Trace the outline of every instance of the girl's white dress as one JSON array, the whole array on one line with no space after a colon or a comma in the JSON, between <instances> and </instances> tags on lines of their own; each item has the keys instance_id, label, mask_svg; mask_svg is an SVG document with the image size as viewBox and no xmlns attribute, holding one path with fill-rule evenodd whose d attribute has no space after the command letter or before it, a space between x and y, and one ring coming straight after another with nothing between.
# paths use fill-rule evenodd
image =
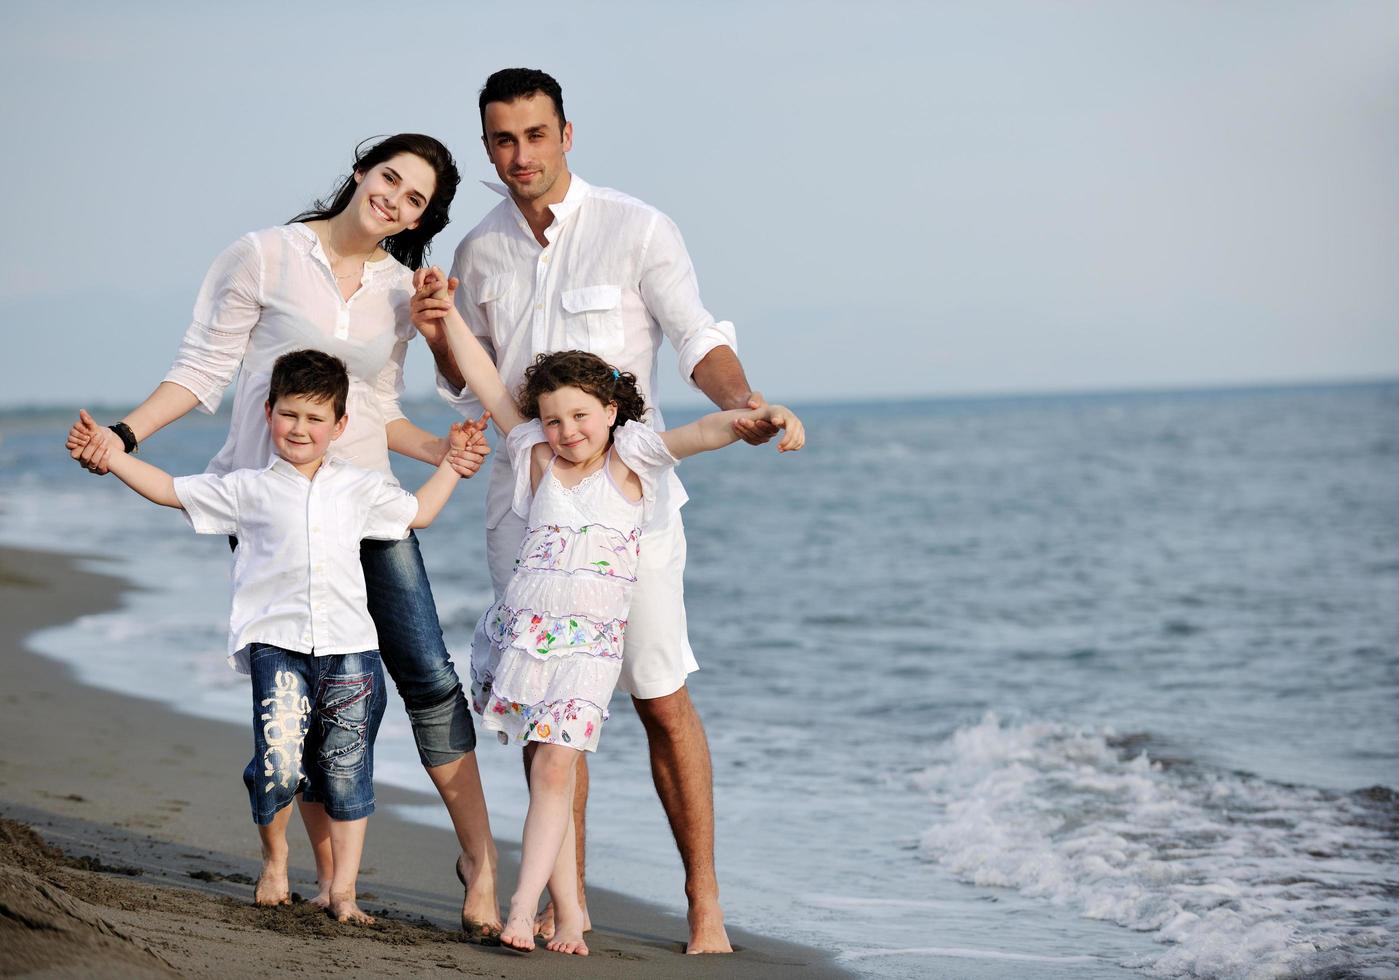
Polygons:
<instances>
[{"instance_id":1,"label":"girl's white dress","mask_svg":"<svg viewBox=\"0 0 1399 980\"><path fill-rule=\"evenodd\" d=\"M659 482L677 462L653 429L629 420L614 431L612 450L642 481L643 500L630 502L614 482L609 461L574 487L565 488L554 474L551 460L532 496L530 490L530 450L545 439L540 423L536 419L513 429L506 442L516 477L514 509L526 518L526 531L513 577L502 598L483 614L474 633L471 667L473 707L503 743L545 742L594 751L620 673L629 603L635 581L643 529L653 507Z\"/></svg>"}]
</instances>

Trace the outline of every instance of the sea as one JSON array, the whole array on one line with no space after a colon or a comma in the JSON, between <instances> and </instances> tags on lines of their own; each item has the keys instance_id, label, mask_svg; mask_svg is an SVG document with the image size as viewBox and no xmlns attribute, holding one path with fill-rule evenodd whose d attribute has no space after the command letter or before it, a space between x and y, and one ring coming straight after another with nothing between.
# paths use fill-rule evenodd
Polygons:
<instances>
[{"instance_id":1,"label":"sea","mask_svg":"<svg viewBox=\"0 0 1399 980\"><path fill-rule=\"evenodd\" d=\"M689 622L701 669L689 684L713 747L719 871L729 923L834 951L846 966L868 977L1223 978L1399 978L1399 382L1356 385L800 405L810 444L796 456L739 446L685 461ZM137 584L118 609L37 634L38 650L77 669L84 682L157 699L180 711L245 724L251 711L244 680L224 664L229 556L223 539L194 536L181 517L77 468L62 449L69 413L15 410L0 415L0 542L74 553ZM589 881L684 913L680 864L651 782L644 733L628 702L618 700L591 769ZM463 667L475 618L491 601L481 529L485 479L466 483L436 525L420 535L449 644ZM516 750L483 740L478 752L497 836L517 841L527 801ZM143 456L176 473L199 472L222 442L226 419L191 416L152 439ZM399 702L393 697L376 756L380 780L428 792ZM446 406L424 402L409 413L433 430L451 421ZM408 818L446 825L436 805L404 808ZM427 470L409 462L397 470L413 486Z\"/></svg>"}]
</instances>

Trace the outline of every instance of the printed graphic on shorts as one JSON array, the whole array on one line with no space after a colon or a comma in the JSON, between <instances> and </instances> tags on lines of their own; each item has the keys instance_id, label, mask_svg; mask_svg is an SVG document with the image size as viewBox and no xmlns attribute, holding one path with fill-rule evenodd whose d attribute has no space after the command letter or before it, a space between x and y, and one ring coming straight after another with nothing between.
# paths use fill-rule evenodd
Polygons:
<instances>
[{"instance_id":1,"label":"printed graphic on shorts","mask_svg":"<svg viewBox=\"0 0 1399 980\"><path fill-rule=\"evenodd\" d=\"M270 792L278 783L284 788L296 788L304 777L302 762L303 749L311 707L298 675L288 671L276 671L273 695L260 701L263 740L266 745L262 758L265 783L264 792Z\"/></svg>"},{"instance_id":2,"label":"printed graphic on shorts","mask_svg":"<svg viewBox=\"0 0 1399 980\"><path fill-rule=\"evenodd\" d=\"M349 775L359 770L364 765L367 741L366 735L372 697L374 692L372 673L328 677L324 680L317 712L323 726L319 761L329 775Z\"/></svg>"}]
</instances>

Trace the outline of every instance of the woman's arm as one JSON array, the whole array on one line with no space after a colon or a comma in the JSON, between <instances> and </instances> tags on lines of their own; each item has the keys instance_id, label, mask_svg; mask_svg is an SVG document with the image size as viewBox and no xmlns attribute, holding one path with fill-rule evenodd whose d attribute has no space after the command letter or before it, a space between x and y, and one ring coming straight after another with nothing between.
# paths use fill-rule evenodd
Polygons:
<instances>
[{"instance_id":1,"label":"woman's arm","mask_svg":"<svg viewBox=\"0 0 1399 980\"><path fill-rule=\"evenodd\" d=\"M196 407L199 401L195 394L178 384L166 381L161 383L154 392L135 409L121 420L130 428L139 444L160 429L183 416ZM98 427L79 441L80 423L71 428L65 447L82 466L97 475L105 474L109 470L113 454L124 454L124 443L116 433L106 427Z\"/></svg>"},{"instance_id":2,"label":"woman's arm","mask_svg":"<svg viewBox=\"0 0 1399 980\"><path fill-rule=\"evenodd\" d=\"M506 434L524 421L489 355L468 327L453 303L458 280L445 278L440 269L433 267L425 278L425 288L436 282L438 288L432 298L433 302L417 313L424 319L440 319L445 330L452 354L467 386L491 415L502 432Z\"/></svg>"},{"instance_id":3,"label":"woman's arm","mask_svg":"<svg viewBox=\"0 0 1399 980\"><path fill-rule=\"evenodd\" d=\"M178 509L184 509L175 492L173 478L163 470L126 454L119 449L108 461L110 471L129 487L148 500L161 505ZM85 410L80 410L79 421L73 426L70 440L79 444L80 449L102 438L102 432L115 437L114 433L98 425Z\"/></svg>"},{"instance_id":4,"label":"woman's arm","mask_svg":"<svg viewBox=\"0 0 1399 980\"><path fill-rule=\"evenodd\" d=\"M804 444L804 428L798 417L783 405L766 405L757 409L741 409L712 413L684 426L660 432L659 436L673 456L679 459L727 446L741 438L734 424L740 421L764 422L787 431L778 445L779 452L798 451Z\"/></svg>"}]
</instances>

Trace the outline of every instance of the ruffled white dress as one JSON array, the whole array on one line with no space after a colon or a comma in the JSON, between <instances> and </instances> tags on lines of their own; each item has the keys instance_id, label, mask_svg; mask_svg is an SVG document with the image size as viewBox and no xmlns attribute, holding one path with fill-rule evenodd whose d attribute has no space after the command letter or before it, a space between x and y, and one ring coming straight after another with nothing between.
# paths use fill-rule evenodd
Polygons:
<instances>
[{"instance_id":1,"label":"ruffled white dress","mask_svg":"<svg viewBox=\"0 0 1399 980\"><path fill-rule=\"evenodd\" d=\"M654 506L659 483L677 462L653 429L630 421L614 430L612 450L642 481L643 500L632 503L615 483L608 464L569 489L556 478L551 461L532 496L530 490L530 453L536 444L546 441L537 419L514 428L506 442L516 478L513 508L526 518L526 532L512 579L502 598L483 614L474 634L471 666L473 707L482 717L483 727L497 732L501 742L565 744L580 750L594 751L621 668L628 611L637 570L642 531Z\"/></svg>"}]
</instances>

